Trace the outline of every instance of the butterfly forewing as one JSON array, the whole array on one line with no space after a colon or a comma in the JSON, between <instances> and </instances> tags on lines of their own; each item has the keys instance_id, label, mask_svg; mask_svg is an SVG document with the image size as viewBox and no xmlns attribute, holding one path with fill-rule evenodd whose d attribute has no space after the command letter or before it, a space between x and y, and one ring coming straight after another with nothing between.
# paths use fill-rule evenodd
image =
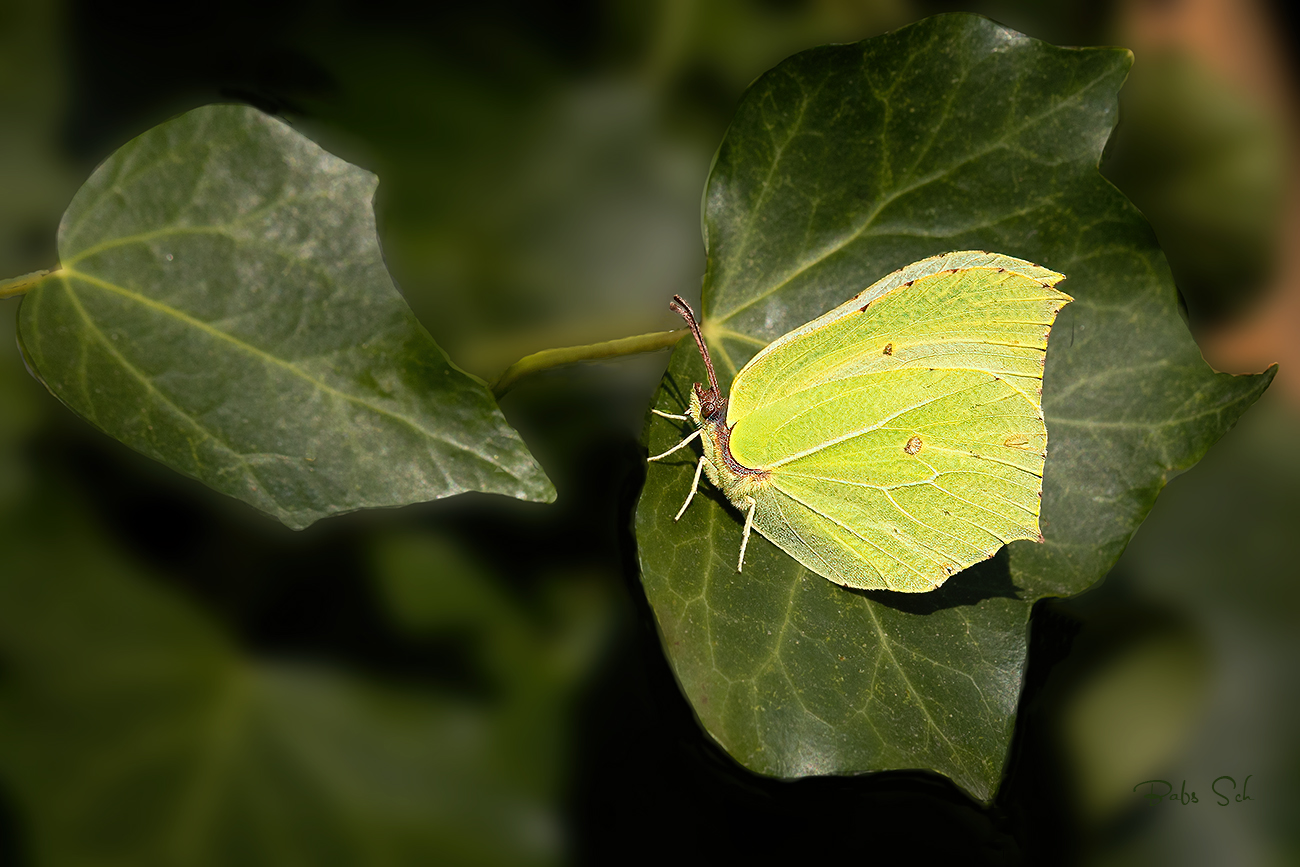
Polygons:
<instances>
[{"instance_id":1,"label":"butterfly forewing","mask_svg":"<svg viewBox=\"0 0 1300 867\"><path fill-rule=\"evenodd\" d=\"M1044 285L1062 280L1063 276L1008 257L988 256L1003 266L940 271L897 286L867 304L861 301L876 291L874 286L824 316L786 335L759 352L738 374L732 386L727 421L733 425L753 411L809 387L857 375L913 367L971 368L1017 378L1036 390L1049 327L1069 296ZM946 264L946 256L925 261ZM1019 271L1005 266L1019 264Z\"/></svg>"}]
</instances>

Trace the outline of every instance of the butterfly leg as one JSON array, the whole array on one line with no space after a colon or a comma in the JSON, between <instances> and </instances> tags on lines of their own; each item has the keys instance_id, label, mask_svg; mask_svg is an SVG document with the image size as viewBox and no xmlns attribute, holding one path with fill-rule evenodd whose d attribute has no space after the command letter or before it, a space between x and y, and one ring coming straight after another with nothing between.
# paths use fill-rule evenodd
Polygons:
<instances>
[{"instance_id":1,"label":"butterfly leg","mask_svg":"<svg viewBox=\"0 0 1300 867\"><path fill-rule=\"evenodd\" d=\"M754 498L748 496L748 507L743 532L737 569L737 573L743 571L743 565L745 553L752 528L753 518L756 510L757 502Z\"/></svg>"},{"instance_id":2,"label":"butterfly leg","mask_svg":"<svg viewBox=\"0 0 1300 867\"><path fill-rule=\"evenodd\" d=\"M657 461L683 448L702 434L702 429L698 429L674 446L661 454L648 458L648 461Z\"/></svg>"},{"instance_id":3,"label":"butterfly leg","mask_svg":"<svg viewBox=\"0 0 1300 867\"><path fill-rule=\"evenodd\" d=\"M708 461L707 457L702 456L697 464L691 488L685 501L673 520L676 521L683 515L696 493L703 468Z\"/></svg>"},{"instance_id":4,"label":"butterfly leg","mask_svg":"<svg viewBox=\"0 0 1300 867\"><path fill-rule=\"evenodd\" d=\"M651 412L661 417L681 421L687 420L689 416L685 414L674 414L665 412L652 408Z\"/></svg>"}]
</instances>

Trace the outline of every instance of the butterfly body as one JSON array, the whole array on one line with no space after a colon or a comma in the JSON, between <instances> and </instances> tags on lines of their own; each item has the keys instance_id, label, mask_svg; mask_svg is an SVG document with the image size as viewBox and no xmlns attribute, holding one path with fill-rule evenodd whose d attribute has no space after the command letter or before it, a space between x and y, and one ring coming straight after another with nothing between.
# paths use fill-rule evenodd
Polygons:
<instances>
[{"instance_id":1,"label":"butterfly body","mask_svg":"<svg viewBox=\"0 0 1300 867\"><path fill-rule=\"evenodd\" d=\"M1058 310L1072 299L1051 287L1063 276L1012 257L969 250L924 260L882 279L835 309L776 340L752 358L736 376L729 395L723 397L709 362L710 385L695 384L687 413L704 445L695 483L703 472L746 517L740 566L751 526L809 569L847 587L915 592L930 591L964 568L989 557L1010 540L1042 540L1038 523L1047 434L1041 406L1041 383L1048 333ZM688 317L707 362L707 349L692 316Z\"/></svg>"}]
</instances>

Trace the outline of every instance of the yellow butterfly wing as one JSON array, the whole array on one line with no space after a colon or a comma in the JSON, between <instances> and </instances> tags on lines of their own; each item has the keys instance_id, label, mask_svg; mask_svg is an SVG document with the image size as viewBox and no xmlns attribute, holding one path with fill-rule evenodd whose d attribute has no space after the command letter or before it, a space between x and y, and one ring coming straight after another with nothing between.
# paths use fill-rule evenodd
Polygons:
<instances>
[{"instance_id":1,"label":"yellow butterfly wing","mask_svg":"<svg viewBox=\"0 0 1300 867\"><path fill-rule=\"evenodd\" d=\"M740 464L769 471L771 484L759 495L753 527L812 570L848 587L930 591L956 572L990 556L1010 540L1040 538L1038 522L1047 434L1041 408L1041 379L1050 324L1070 297L1052 288L1063 276L1009 256L963 251L926 260L890 275L838 308L779 339L750 360L733 381L728 412L731 452Z\"/></svg>"}]
</instances>

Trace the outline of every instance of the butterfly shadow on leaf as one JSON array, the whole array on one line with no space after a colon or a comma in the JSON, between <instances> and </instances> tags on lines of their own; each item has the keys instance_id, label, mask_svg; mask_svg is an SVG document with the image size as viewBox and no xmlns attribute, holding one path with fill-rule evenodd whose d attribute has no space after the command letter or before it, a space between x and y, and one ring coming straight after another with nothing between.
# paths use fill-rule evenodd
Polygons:
<instances>
[{"instance_id":1,"label":"butterfly shadow on leaf","mask_svg":"<svg viewBox=\"0 0 1300 867\"><path fill-rule=\"evenodd\" d=\"M987 598L1020 599L1019 590L1011 579L1008 549L1004 546L994 557L976 564L950 578L939 589L926 593L906 593L883 590L859 590L846 588L846 592L854 593L905 613L927 615L943 609L975 605Z\"/></svg>"},{"instance_id":2,"label":"butterfly shadow on leaf","mask_svg":"<svg viewBox=\"0 0 1300 867\"><path fill-rule=\"evenodd\" d=\"M689 405L690 395L695 379L689 376L683 377L675 375L670 371L665 376L661 385L662 389L670 395L669 405L673 408L667 411L684 413Z\"/></svg>"}]
</instances>

